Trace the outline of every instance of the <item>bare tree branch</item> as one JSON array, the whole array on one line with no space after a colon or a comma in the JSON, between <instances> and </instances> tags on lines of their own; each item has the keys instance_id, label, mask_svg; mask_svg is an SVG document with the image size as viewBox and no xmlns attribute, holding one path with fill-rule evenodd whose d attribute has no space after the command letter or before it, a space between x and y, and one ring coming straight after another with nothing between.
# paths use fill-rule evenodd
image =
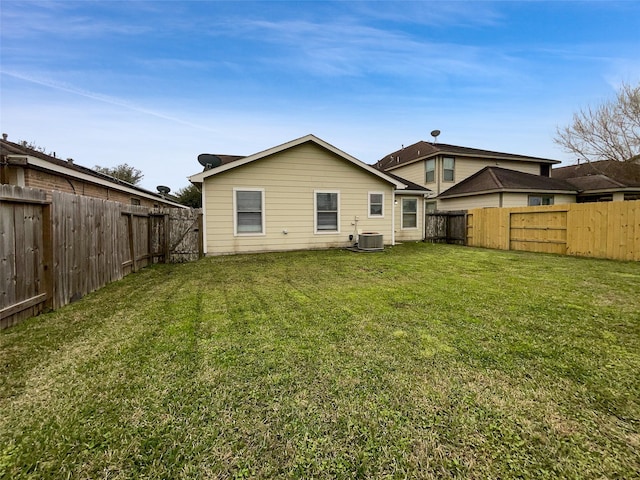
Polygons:
<instances>
[{"instance_id":1,"label":"bare tree branch","mask_svg":"<svg viewBox=\"0 0 640 480\"><path fill-rule=\"evenodd\" d=\"M640 152L640 85L633 87L627 84L623 84L615 98L594 109L590 107L573 115L573 123L569 126L557 129L554 142L563 147L567 151L578 155L587 161L610 160L627 161L638 156Z\"/></svg>"}]
</instances>

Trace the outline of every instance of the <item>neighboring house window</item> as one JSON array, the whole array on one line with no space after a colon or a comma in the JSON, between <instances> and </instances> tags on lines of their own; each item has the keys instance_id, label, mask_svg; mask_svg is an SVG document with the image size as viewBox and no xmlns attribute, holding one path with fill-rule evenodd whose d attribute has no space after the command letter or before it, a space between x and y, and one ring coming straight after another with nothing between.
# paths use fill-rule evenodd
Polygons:
<instances>
[{"instance_id":1,"label":"neighboring house window","mask_svg":"<svg viewBox=\"0 0 640 480\"><path fill-rule=\"evenodd\" d=\"M528 206L553 205L554 203L554 195L529 195L528 200Z\"/></svg>"},{"instance_id":2,"label":"neighboring house window","mask_svg":"<svg viewBox=\"0 0 640 480\"><path fill-rule=\"evenodd\" d=\"M315 191L315 233L334 233L339 232L339 192L327 192Z\"/></svg>"},{"instance_id":3,"label":"neighboring house window","mask_svg":"<svg viewBox=\"0 0 640 480\"><path fill-rule=\"evenodd\" d=\"M430 159L426 161L426 183L431 183L435 182L435 159Z\"/></svg>"},{"instance_id":4,"label":"neighboring house window","mask_svg":"<svg viewBox=\"0 0 640 480\"><path fill-rule=\"evenodd\" d=\"M131 198L131 205L141 205L140 199L136 198Z\"/></svg>"},{"instance_id":5,"label":"neighboring house window","mask_svg":"<svg viewBox=\"0 0 640 480\"><path fill-rule=\"evenodd\" d=\"M377 192L369 192L369 217L384 217L384 211L383 207L384 201L384 194Z\"/></svg>"},{"instance_id":6,"label":"neighboring house window","mask_svg":"<svg viewBox=\"0 0 640 480\"><path fill-rule=\"evenodd\" d=\"M234 213L235 217L234 228L234 235L256 235L264 234L265 230L264 225L264 189L234 189Z\"/></svg>"},{"instance_id":7,"label":"neighboring house window","mask_svg":"<svg viewBox=\"0 0 640 480\"><path fill-rule=\"evenodd\" d=\"M402 200L402 224L401 228L404 229L417 228L417 199L406 199L406 198Z\"/></svg>"},{"instance_id":8,"label":"neighboring house window","mask_svg":"<svg viewBox=\"0 0 640 480\"><path fill-rule=\"evenodd\" d=\"M551 175L551 169L549 164L541 164L540 167L540 175L546 177L550 177Z\"/></svg>"},{"instance_id":9,"label":"neighboring house window","mask_svg":"<svg viewBox=\"0 0 640 480\"><path fill-rule=\"evenodd\" d=\"M449 182L453 182L455 177L455 159L452 157L444 157L443 162L443 181Z\"/></svg>"},{"instance_id":10,"label":"neighboring house window","mask_svg":"<svg viewBox=\"0 0 640 480\"><path fill-rule=\"evenodd\" d=\"M437 202L427 202L426 205L426 213L433 213L436 211L437 207Z\"/></svg>"}]
</instances>

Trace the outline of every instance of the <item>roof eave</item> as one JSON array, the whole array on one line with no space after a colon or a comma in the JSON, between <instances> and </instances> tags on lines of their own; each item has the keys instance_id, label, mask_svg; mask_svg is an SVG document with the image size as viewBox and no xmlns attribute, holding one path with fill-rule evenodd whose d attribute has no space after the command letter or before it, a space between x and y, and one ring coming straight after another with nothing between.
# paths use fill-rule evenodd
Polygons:
<instances>
[{"instance_id":1,"label":"roof eave","mask_svg":"<svg viewBox=\"0 0 640 480\"><path fill-rule=\"evenodd\" d=\"M446 195L446 191L437 197L439 199L466 197L480 195L498 193L521 193L534 194L538 193L543 194L558 194L577 195L579 191L567 190L534 189L500 188L502 189L493 189L455 194Z\"/></svg>"},{"instance_id":2,"label":"roof eave","mask_svg":"<svg viewBox=\"0 0 640 480\"><path fill-rule=\"evenodd\" d=\"M165 203L181 208L189 208L184 205L162 198L156 196L149 192L136 188L132 188L122 184L113 182L69 168L49 162L46 160L28 155L15 154L6 156L10 158L26 159L27 164L38 168L44 170L53 172L96 184L141 197Z\"/></svg>"},{"instance_id":3,"label":"roof eave","mask_svg":"<svg viewBox=\"0 0 640 480\"><path fill-rule=\"evenodd\" d=\"M395 191L396 196L397 195L419 195L428 196L431 192L420 190L399 189Z\"/></svg>"},{"instance_id":4,"label":"roof eave","mask_svg":"<svg viewBox=\"0 0 640 480\"><path fill-rule=\"evenodd\" d=\"M619 192L640 192L640 186L633 187L631 186L621 187L616 187L597 189L587 189L579 191L581 195L586 194L614 193Z\"/></svg>"},{"instance_id":5,"label":"roof eave","mask_svg":"<svg viewBox=\"0 0 640 480\"><path fill-rule=\"evenodd\" d=\"M385 170L392 170L421 161L427 160L434 157L450 155L456 157L462 157L484 159L508 161L524 162L541 163L553 165L559 164L562 162L558 160L530 157L523 157L517 156L510 157L502 155L477 154L453 152L444 150L433 153L395 164L385 168Z\"/></svg>"},{"instance_id":6,"label":"roof eave","mask_svg":"<svg viewBox=\"0 0 640 480\"><path fill-rule=\"evenodd\" d=\"M390 177L386 174L363 162L317 137L311 134L305 136L268 149L254 154L244 158L188 177L189 181L193 183L201 183L207 178L247 164L262 158L270 156L306 143L311 142L330 151L340 157L364 169L398 188L406 188L407 185Z\"/></svg>"}]
</instances>

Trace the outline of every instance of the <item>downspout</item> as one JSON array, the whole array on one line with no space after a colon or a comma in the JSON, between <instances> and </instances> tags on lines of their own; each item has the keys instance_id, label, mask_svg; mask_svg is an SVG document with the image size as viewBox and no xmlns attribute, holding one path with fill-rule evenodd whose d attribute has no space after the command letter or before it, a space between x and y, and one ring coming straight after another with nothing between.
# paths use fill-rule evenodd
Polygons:
<instances>
[{"instance_id":1,"label":"downspout","mask_svg":"<svg viewBox=\"0 0 640 480\"><path fill-rule=\"evenodd\" d=\"M201 185L202 209L202 233L201 231L203 242L203 253L205 257L208 253L207 250L208 243L207 240L207 220L206 207L205 184L204 180Z\"/></svg>"},{"instance_id":2,"label":"downspout","mask_svg":"<svg viewBox=\"0 0 640 480\"><path fill-rule=\"evenodd\" d=\"M438 155L435 159L435 169L434 174L436 175L437 181L437 195L440 195L441 179L441 159Z\"/></svg>"},{"instance_id":3,"label":"downspout","mask_svg":"<svg viewBox=\"0 0 640 480\"><path fill-rule=\"evenodd\" d=\"M391 227L392 239L392 246L396 245L395 240L395 204L396 200L395 191L396 186L392 186L391 188L392 192L391 198L392 202L391 208L392 214L392 223Z\"/></svg>"},{"instance_id":4,"label":"downspout","mask_svg":"<svg viewBox=\"0 0 640 480\"><path fill-rule=\"evenodd\" d=\"M423 195L423 212L422 216L423 226L423 237L422 241L425 242L426 240L426 207L427 199L426 195Z\"/></svg>"}]
</instances>

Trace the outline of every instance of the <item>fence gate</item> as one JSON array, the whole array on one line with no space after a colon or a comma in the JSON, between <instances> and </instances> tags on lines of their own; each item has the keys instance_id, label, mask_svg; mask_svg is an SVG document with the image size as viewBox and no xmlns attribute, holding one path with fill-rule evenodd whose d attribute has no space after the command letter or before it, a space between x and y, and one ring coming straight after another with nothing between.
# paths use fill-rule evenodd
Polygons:
<instances>
[{"instance_id":1,"label":"fence gate","mask_svg":"<svg viewBox=\"0 0 640 480\"><path fill-rule=\"evenodd\" d=\"M466 211L442 211L442 212L425 213L425 240L434 243L442 243L466 245L467 227L466 223L467 221Z\"/></svg>"},{"instance_id":2,"label":"fence gate","mask_svg":"<svg viewBox=\"0 0 640 480\"><path fill-rule=\"evenodd\" d=\"M197 260L203 256L202 229L202 209L173 209L155 209L151 214L152 221L151 225L153 243L152 248L154 258L157 257L165 263L183 263Z\"/></svg>"},{"instance_id":3,"label":"fence gate","mask_svg":"<svg viewBox=\"0 0 640 480\"><path fill-rule=\"evenodd\" d=\"M567 254L567 210L553 210L551 211L532 211L510 212L509 217L509 249L526 251L563 254Z\"/></svg>"}]
</instances>

